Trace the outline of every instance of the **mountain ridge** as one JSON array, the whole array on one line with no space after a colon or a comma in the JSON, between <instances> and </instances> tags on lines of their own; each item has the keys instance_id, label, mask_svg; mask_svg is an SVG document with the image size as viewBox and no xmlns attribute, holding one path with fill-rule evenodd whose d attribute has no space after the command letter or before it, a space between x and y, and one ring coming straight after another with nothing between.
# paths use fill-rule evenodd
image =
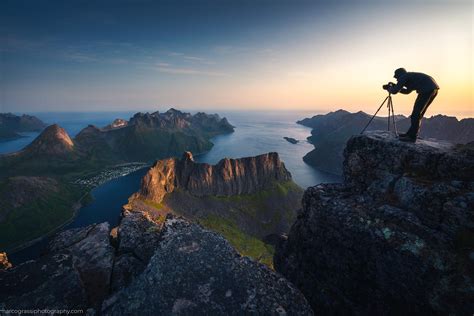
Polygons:
<instances>
[{"instance_id":1,"label":"mountain ridge","mask_svg":"<svg viewBox=\"0 0 474 316\"><path fill-rule=\"evenodd\" d=\"M337 174L342 174L343 151L346 143L352 135L358 135L369 121L372 116L362 111L352 113L341 109L337 111L324 114L316 115L311 118L307 118L297 121L297 123L312 128L311 135L307 140L314 145L315 149L306 154L302 159L307 163L321 170ZM438 115L428 118L423 118L420 133L420 137L426 139L432 138L457 143L466 143L474 141L474 119L468 118L459 120L456 118L443 115ZM387 130L387 117L375 117L371 124L366 129L370 131L377 130ZM404 132L410 127L410 119L402 115L396 115L396 121L398 132Z\"/></svg>"}]
</instances>

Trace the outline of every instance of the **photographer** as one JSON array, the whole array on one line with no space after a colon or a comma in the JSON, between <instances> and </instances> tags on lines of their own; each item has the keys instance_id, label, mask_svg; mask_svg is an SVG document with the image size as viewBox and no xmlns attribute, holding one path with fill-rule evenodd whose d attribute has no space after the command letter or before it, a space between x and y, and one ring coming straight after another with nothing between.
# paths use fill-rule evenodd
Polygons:
<instances>
[{"instance_id":1,"label":"photographer","mask_svg":"<svg viewBox=\"0 0 474 316\"><path fill-rule=\"evenodd\" d=\"M394 78L398 79L396 84L390 82L382 88L393 94L399 93L408 94L415 90L418 94L417 98L415 102L411 116L411 125L407 133L399 135L399 139L403 141L415 142L420 128L421 121L428 107L433 101L437 95L439 87L433 78L426 74L414 72L407 72L404 68L400 68L395 71Z\"/></svg>"}]
</instances>

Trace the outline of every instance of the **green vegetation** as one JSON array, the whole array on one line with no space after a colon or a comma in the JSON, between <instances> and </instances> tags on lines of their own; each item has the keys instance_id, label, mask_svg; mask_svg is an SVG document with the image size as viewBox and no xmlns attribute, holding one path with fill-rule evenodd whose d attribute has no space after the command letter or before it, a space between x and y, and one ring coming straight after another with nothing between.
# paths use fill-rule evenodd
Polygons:
<instances>
[{"instance_id":1,"label":"green vegetation","mask_svg":"<svg viewBox=\"0 0 474 316\"><path fill-rule=\"evenodd\" d=\"M291 193L302 194L303 190L298 185L292 181L286 181L284 182L276 182L270 187L253 194L244 194L225 197L224 196L212 197L212 199L223 202L228 202L240 206L239 209L243 211L247 215L254 219L257 219L259 214L265 211L271 209L271 213L275 216L266 226L270 226L275 223L278 223L282 215L290 224L294 219L294 206L283 203L276 203L272 204L271 202L276 201L282 202L281 197L286 198Z\"/></svg>"},{"instance_id":2,"label":"green vegetation","mask_svg":"<svg viewBox=\"0 0 474 316\"><path fill-rule=\"evenodd\" d=\"M236 224L229 220L213 215L200 219L199 223L203 226L223 235L229 242L241 255L250 257L268 266L273 269L273 258L274 250L273 246L266 244L262 241L241 231Z\"/></svg>"},{"instance_id":3,"label":"green vegetation","mask_svg":"<svg viewBox=\"0 0 474 316\"><path fill-rule=\"evenodd\" d=\"M70 185L61 183L57 192L49 192L46 196L41 196L28 203L11 211L0 225L0 249L13 248L33 239L37 238L55 229L71 219L74 213L73 204L77 201L84 192ZM3 202L1 207L12 207Z\"/></svg>"},{"instance_id":4,"label":"green vegetation","mask_svg":"<svg viewBox=\"0 0 474 316\"><path fill-rule=\"evenodd\" d=\"M142 200L144 204L145 204L158 210L159 210L163 207L162 203L159 203L151 200L145 199L146 200Z\"/></svg>"}]
</instances>

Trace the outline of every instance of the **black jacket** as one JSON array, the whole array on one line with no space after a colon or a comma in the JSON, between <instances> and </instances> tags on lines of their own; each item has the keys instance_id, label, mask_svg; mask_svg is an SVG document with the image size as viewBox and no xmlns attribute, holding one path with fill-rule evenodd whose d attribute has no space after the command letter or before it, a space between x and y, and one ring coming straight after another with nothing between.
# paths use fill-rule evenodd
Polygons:
<instances>
[{"instance_id":1,"label":"black jacket","mask_svg":"<svg viewBox=\"0 0 474 316\"><path fill-rule=\"evenodd\" d=\"M435 80L430 76L423 73L413 72L408 72L399 77L397 83L388 90L393 94L400 92L406 94L411 93L414 89L418 93L423 93L430 92L436 89L439 89L439 87Z\"/></svg>"}]
</instances>

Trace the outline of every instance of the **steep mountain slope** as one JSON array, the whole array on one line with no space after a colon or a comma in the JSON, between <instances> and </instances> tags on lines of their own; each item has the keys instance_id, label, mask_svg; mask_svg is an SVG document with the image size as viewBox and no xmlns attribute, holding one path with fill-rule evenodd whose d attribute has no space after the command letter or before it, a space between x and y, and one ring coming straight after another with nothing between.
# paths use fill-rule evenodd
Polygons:
<instances>
[{"instance_id":1,"label":"steep mountain slope","mask_svg":"<svg viewBox=\"0 0 474 316\"><path fill-rule=\"evenodd\" d=\"M342 172L343 151L346 142L353 135L359 134L360 132L370 120L371 116L361 111L354 113L342 110L338 110L324 115L318 115L298 121L297 123L313 128L311 135L308 139L316 148L304 156L303 160L307 163L316 167L322 170L338 174ZM448 141L455 143L466 143L474 141L474 119L463 119L459 121L454 117L440 115L429 118L424 118L422 122L422 127L420 133L420 137L425 138L433 138ZM387 117L376 117L368 127L367 130L387 130ZM396 118L397 127L399 132L404 132L410 127L410 119L398 114Z\"/></svg>"},{"instance_id":2,"label":"steep mountain slope","mask_svg":"<svg viewBox=\"0 0 474 316\"><path fill-rule=\"evenodd\" d=\"M415 144L399 142L392 134L384 132L370 132L365 135L355 136L348 141L344 155L344 184L324 184L308 188L303 199L303 207L286 240L277 247L275 258L275 268L302 290L314 310L326 315L356 314L367 315L401 315L405 314L434 315L443 314L462 315L469 314L474 308L473 272L474 230L474 151L473 144L455 146L448 143L429 141L420 141Z\"/></svg>"}]
</instances>

